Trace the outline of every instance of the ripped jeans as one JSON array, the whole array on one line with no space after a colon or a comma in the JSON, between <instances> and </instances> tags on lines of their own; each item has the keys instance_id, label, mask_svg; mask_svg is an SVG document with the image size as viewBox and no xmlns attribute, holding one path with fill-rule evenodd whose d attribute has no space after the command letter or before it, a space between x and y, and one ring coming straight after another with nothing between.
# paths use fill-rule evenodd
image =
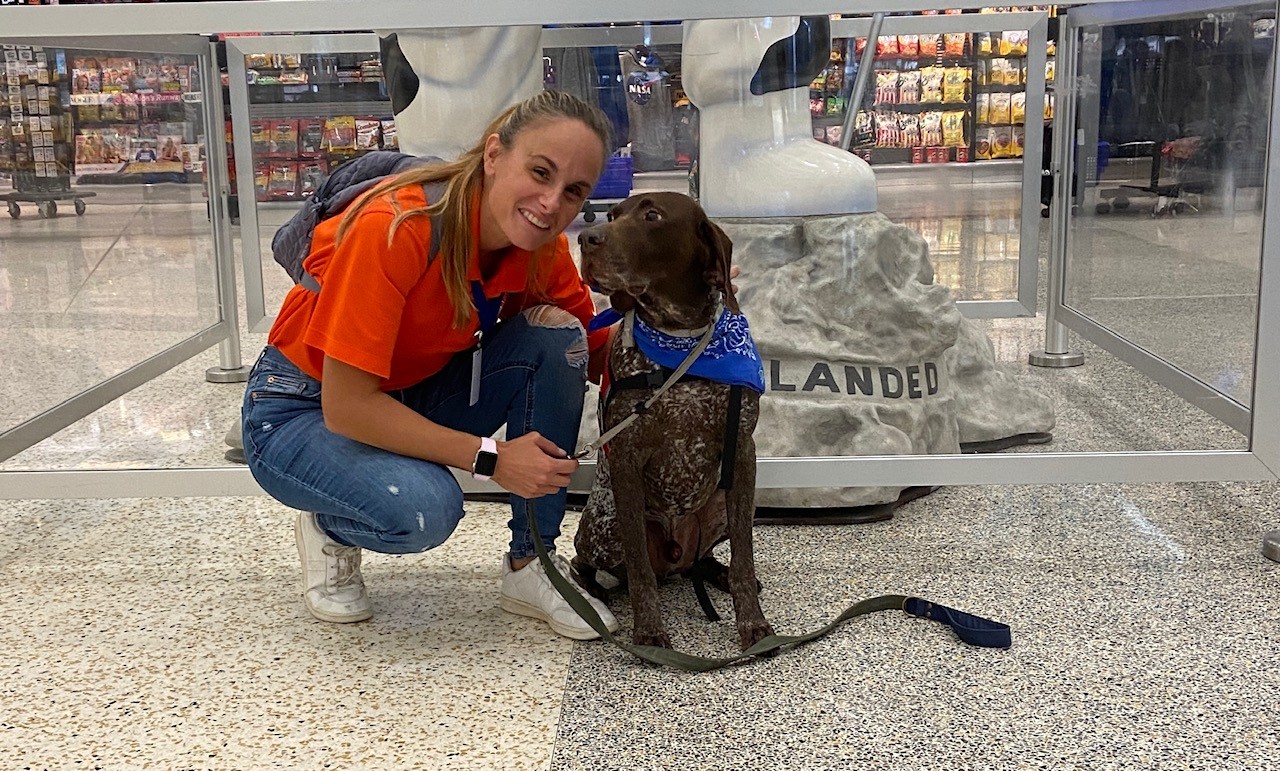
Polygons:
<instances>
[{"instance_id":1,"label":"ripped jeans","mask_svg":"<svg viewBox=\"0 0 1280 771\"><path fill-rule=\"evenodd\" d=\"M287 506L315 513L318 525L337 542L385 553L414 553L436 547L450 536L463 516L463 494L451 470L442 465L393 453L333 433L325 427L321 409L321 383L297 369L276 347L266 347L250 374L242 410L242 429L247 462L256 481L271 496ZM458 353L437 375L390 395L435 423L479 436L490 436L505 422L508 440L535 430L567 452L574 453L584 399L587 347L580 322L559 309L538 305L494 328L484 346L480 399L470 407L471 352ZM565 513L566 489L531 501L512 495L510 555L518 559L536 554L526 519L526 506L533 505L538 527L546 546L552 549Z\"/></svg>"}]
</instances>

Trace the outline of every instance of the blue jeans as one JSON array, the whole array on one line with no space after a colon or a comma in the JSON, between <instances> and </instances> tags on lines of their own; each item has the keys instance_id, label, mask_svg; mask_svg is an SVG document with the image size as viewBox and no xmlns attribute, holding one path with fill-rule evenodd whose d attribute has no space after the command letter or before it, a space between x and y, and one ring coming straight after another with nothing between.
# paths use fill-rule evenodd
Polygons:
<instances>
[{"instance_id":1,"label":"blue jeans","mask_svg":"<svg viewBox=\"0 0 1280 771\"><path fill-rule=\"evenodd\" d=\"M415 553L436 547L450 536L463 516L463 494L451 470L443 465L386 451L331 432L325 427L321 407L321 383L300 371L276 347L266 347L250 374L242 410L242 428L247 462L256 481L271 496L287 506L315 513L318 525L337 542L385 553ZM533 324L518 315L493 330L484 346L480 400L470 407L471 352L458 353L441 371L418 384L389 394L433 422L478 436L490 436L505 422L508 440L535 430L567 452L575 452L585 389L585 356L566 356L571 349L586 351L581 326L547 327ZM565 512L566 489L531 501L512 495L510 555L518 559L536 554L525 508L532 505L545 546L552 548Z\"/></svg>"}]
</instances>

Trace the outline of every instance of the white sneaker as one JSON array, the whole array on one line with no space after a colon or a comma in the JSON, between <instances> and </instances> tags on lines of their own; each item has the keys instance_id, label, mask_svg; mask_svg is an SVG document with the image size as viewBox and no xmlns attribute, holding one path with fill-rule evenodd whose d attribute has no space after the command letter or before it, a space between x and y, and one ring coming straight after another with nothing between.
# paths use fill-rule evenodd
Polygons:
<instances>
[{"instance_id":1,"label":"white sneaker","mask_svg":"<svg viewBox=\"0 0 1280 771\"><path fill-rule=\"evenodd\" d=\"M360 570L361 549L357 547L346 547L329 538L316 523L314 514L300 511L295 522L295 536L302 567L304 602L309 612L318 619L334 623L351 623L366 620L372 616L372 605L365 588Z\"/></svg>"},{"instance_id":2,"label":"white sneaker","mask_svg":"<svg viewBox=\"0 0 1280 771\"><path fill-rule=\"evenodd\" d=\"M559 593L544 572L540 561L536 558L519 570L512 570L509 554L503 558L503 565L500 604L504 611L544 620L558 634L576 640L597 639L600 635L586 623ZM611 633L619 628L618 620L603 603L588 594L573 580L568 561L551 551L551 559L556 568L579 592L595 610Z\"/></svg>"}]
</instances>

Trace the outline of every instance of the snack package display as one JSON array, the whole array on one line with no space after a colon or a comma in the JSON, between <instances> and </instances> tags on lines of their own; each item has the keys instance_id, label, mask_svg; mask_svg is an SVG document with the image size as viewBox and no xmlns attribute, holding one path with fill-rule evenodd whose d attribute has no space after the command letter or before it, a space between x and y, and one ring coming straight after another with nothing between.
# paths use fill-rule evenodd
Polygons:
<instances>
[{"instance_id":1,"label":"snack package display","mask_svg":"<svg viewBox=\"0 0 1280 771\"><path fill-rule=\"evenodd\" d=\"M356 149L356 122L353 116L340 116L326 119L325 124L324 146L330 153L354 153Z\"/></svg>"},{"instance_id":2,"label":"snack package display","mask_svg":"<svg viewBox=\"0 0 1280 771\"><path fill-rule=\"evenodd\" d=\"M876 128L876 146L882 148L896 148L901 147L901 131L897 112L881 111L876 114L875 122Z\"/></svg>"},{"instance_id":3,"label":"snack package display","mask_svg":"<svg viewBox=\"0 0 1280 771\"><path fill-rule=\"evenodd\" d=\"M899 56L898 38L895 36L881 36L877 38L877 49L876 54L877 58L893 58Z\"/></svg>"},{"instance_id":4,"label":"snack package display","mask_svg":"<svg viewBox=\"0 0 1280 771\"><path fill-rule=\"evenodd\" d=\"M843 126L839 125L834 125L826 128L825 135L825 141L829 144L836 146L841 144L843 133Z\"/></svg>"},{"instance_id":5,"label":"snack package display","mask_svg":"<svg viewBox=\"0 0 1280 771\"><path fill-rule=\"evenodd\" d=\"M992 158L1008 158L1013 157L1013 126L996 126L992 128L991 155Z\"/></svg>"},{"instance_id":6,"label":"snack package display","mask_svg":"<svg viewBox=\"0 0 1280 771\"><path fill-rule=\"evenodd\" d=\"M1051 58L1046 60L1045 69L1045 80L1047 85L1053 85L1056 75L1056 59Z\"/></svg>"},{"instance_id":7,"label":"snack package display","mask_svg":"<svg viewBox=\"0 0 1280 771\"><path fill-rule=\"evenodd\" d=\"M1012 122L1011 105L1011 95L1007 93L991 93L989 99L988 122L992 124L1008 124Z\"/></svg>"},{"instance_id":8,"label":"snack package display","mask_svg":"<svg viewBox=\"0 0 1280 771\"><path fill-rule=\"evenodd\" d=\"M988 127L976 129L975 135L974 156L976 160L988 160L992 158L992 143L994 139L994 129Z\"/></svg>"},{"instance_id":9,"label":"snack package display","mask_svg":"<svg viewBox=\"0 0 1280 771\"><path fill-rule=\"evenodd\" d=\"M324 135L325 121L321 118L304 118L299 121L297 142L299 155L303 157L315 157L321 155L324 150Z\"/></svg>"},{"instance_id":10,"label":"snack package display","mask_svg":"<svg viewBox=\"0 0 1280 771\"><path fill-rule=\"evenodd\" d=\"M260 162L254 164L254 180L255 198L259 201L264 201L268 200L268 186L270 179L270 167L268 163L264 162Z\"/></svg>"},{"instance_id":11,"label":"snack package display","mask_svg":"<svg viewBox=\"0 0 1280 771\"><path fill-rule=\"evenodd\" d=\"M398 140L394 118L384 118L380 120L381 125L382 145L384 149L394 150L399 148Z\"/></svg>"},{"instance_id":12,"label":"snack package display","mask_svg":"<svg viewBox=\"0 0 1280 771\"><path fill-rule=\"evenodd\" d=\"M919 36L919 53L921 57L930 58L936 58L940 49L941 37L936 34L927 34Z\"/></svg>"},{"instance_id":13,"label":"snack package display","mask_svg":"<svg viewBox=\"0 0 1280 771\"><path fill-rule=\"evenodd\" d=\"M969 37L969 33L944 33L943 38L945 52L945 56L952 58L964 57Z\"/></svg>"},{"instance_id":14,"label":"snack package display","mask_svg":"<svg viewBox=\"0 0 1280 771\"><path fill-rule=\"evenodd\" d=\"M892 70L882 70L875 73L876 81L875 104L894 104L898 103L900 73Z\"/></svg>"},{"instance_id":15,"label":"snack package display","mask_svg":"<svg viewBox=\"0 0 1280 771\"><path fill-rule=\"evenodd\" d=\"M251 143L252 153L255 158L261 158L269 156L271 152L272 121L263 119L253 119L251 123Z\"/></svg>"},{"instance_id":16,"label":"snack package display","mask_svg":"<svg viewBox=\"0 0 1280 771\"><path fill-rule=\"evenodd\" d=\"M1011 122L1014 124L1024 124L1026 121L1026 92L1018 92L1010 95L1010 106Z\"/></svg>"},{"instance_id":17,"label":"snack package display","mask_svg":"<svg viewBox=\"0 0 1280 771\"><path fill-rule=\"evenodd\" d=\"M326 164L320 160L303 161L299 165L299 189L301 197L307 197L314 193L327 174Z\"/></svg>"},{"instance_id":18,"label":"snack package display","mask_svg":"<svg viewBox=\"0 0 1280 771\"><path fill-rule=\"evenodd\" d=\"M1028 52L1028 35L1027 31L1006 31L1001 34L999 45L999 52L1001 56L1007 56L1011 55L1020 56L1025 56Z\"/></svg>"},{"instance_id":19,"label":"snack package display","mask_svg":"<svg viewBox=\"0 0 1280 771\"><path fill-rule=\"evenodd\" d=\"M940 146L944 144L943 125L943 116L941 112L934 111L921 114L921 143L926 146Z\"/></svg>"},{"instance_id":20,"label":"snack package display","mask_svg":"<svg viewBox=\"0 0 1280 771\"><path fill-rule=\"evenodd\" d=\"M379 150L381 122L375 118L360 118L355 120L356 140L356 147L358 151Z\"/></svg>"},{"instance_id":21,"label":"snack package display","mask_svg":"<svg viewBox=\"0 0 1280 771\"><path fill-rule=\"evenodd\" d=\"M919 116L911 114L902 114L899 118L901 130L901 142L903 147L917 147L923 145Z\"/></svg>"},{"instance_id":22,"label":"snack package display","mask_svg":"<svg viewBox=\"0 0 1280 771\"><path fill-rule=\"evenodd\" d=\"M975 123L982 125L991 123L989 110L990 100L990 94L985 93L981 93L976 96L975 115Z\"/></svg>"},{"instance_id":23,"label":"snack package display","mask_svg":"<svg viewBox=\"0 0 1280 771\"><path fill-rule=\"evenodd\" d=\"M977 33L975 46L978 55L990 55L992 52L992 38L989 32Z\"/></svg>"},{"instance_id":24,"label":"snack package display","mask_svg":"<svg viewBox=\"0 0 1280 771\"><path fill-rule=\"evenodd\" d=\"M921 102L921 74L919 71L901 72L898 81L898 102L902 104L915 104Z\"/></svg>"},{"instance_id":25,"label":"snack package display","mask_svg":"<svg viewBox=\"0 0 1280 771\"><path fill-rule=\"evenodd\" d=\"M279 119L272 122L271 132L270 153L273 157L290 158L297 157L299 150L299 122L295 119Z\"/></svg>"},{"instance_id":26,"label":"snack package display","mask_svg":"<svg viewBox=\"0 0 1280 771\"><path fill-rule=\"evenodd\" d=\"M270 200L292 200L298 198L298 192L299 162L281 161L270 164L270 168L267 195Z\"/></svg>"},{"instance_id":27,"label":"snack package display","mask_svg":"<svg viewBox=\"0 0 1280 771\"><path fill-rule=\"evenodd\" d=\"M1051 93L1045 95L1044 112L1044 120L1051 120L1054 118L1055 110L1055 95Z\"/></svg>"},{"instance_id":28,"label":"snack package display","mask_svg":"<svg viewBox=\"0 0 1280 771\"><path fill-rule=\"evenodd\" d=\"M954 104L967 101L967 87L969 72L964 68L957 67L944 69L942 102Z\"/></svg>"},{"instance_id":29,"label":"snack package display","mask_svg":"<svg viewBox=\"0 0 1280 771\"><path fill-rule=\"evenodd\" d=\"M1022 126L1013 126L1011 129L1011 157L1015 157L1020 158L1024 156L1025 136L1025 128Z\"/></svg>"},{"instance_id":30,"label":"snack package display","mask_svg":"<svg viewBox=\"0 0 1280 771\"><path fill-rule=\"evenodd\" d=\"M920 55L920 40L918 35L899 35L898 40L899 52L902 57L915 58Z\"/></svg>"},{"instance_id":31,"label":"snack package display","mask_svg":"<svg viewBox=\"0 0 1280 771\"><path fill-rule=\"evenodd\" d=\"M864 111L859 111L855 118L854 135L852 142L852 146L863 147L875 144L875 121L873 116L870 112Z\"/></svg>"},{"instance_id":32,"label":"snack package display","mask_svg":"<svg viewBox=\"0 0 1280 771\"><path fill-rule=\"evenodd\" d=\"M951 147L968 145L965 138L965 127L966 111L948 111L943 114L943 145Z\"/></svg>"},{"instance_id":33,"label":"snack package display","mask_svg":"<svg viewBox=\"0 0 1280 771\"><path fill-rule=\"evenodd\" d=\"M943 86L945 71L942 67L928 67L920 70L921 82L921 103L938 104L943 103Z\"/></svg>"}]
</instances>

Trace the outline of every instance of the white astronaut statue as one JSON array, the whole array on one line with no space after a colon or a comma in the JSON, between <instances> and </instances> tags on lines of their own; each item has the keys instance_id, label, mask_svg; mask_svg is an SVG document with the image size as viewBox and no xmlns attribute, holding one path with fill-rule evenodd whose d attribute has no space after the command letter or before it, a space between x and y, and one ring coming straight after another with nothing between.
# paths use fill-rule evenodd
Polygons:
<instances>
[{"instance_id":1,"label":"white astronaut statue","mask_svg":"<svg viewBox=\"0 0 1280 771\"><path fill-rule=\"evenodd\" d=\"M700 204L713 217L769 217L864 213L877 210L876 180L868 163L848 152L813 139L808 86L830 59L830 25L825 17L769 17L765 18L690 21L685 23L682 56L682 79L685 90L699 110L698 184Z\"/></svg>"},{"instance_id":2,"label":"white astronaut statue","mask_svg":"<svg viewBox=\"0 0 1280 771\"><path fill-rule=\"evenodd\" d=\"M491 120L505 108L539 92L543 86L541 27L533 26L379 30L384 75L391 96L400 150L415 155L429 155L451 160L473 145L481 136Z\"/></svg>"}]
</instances>

